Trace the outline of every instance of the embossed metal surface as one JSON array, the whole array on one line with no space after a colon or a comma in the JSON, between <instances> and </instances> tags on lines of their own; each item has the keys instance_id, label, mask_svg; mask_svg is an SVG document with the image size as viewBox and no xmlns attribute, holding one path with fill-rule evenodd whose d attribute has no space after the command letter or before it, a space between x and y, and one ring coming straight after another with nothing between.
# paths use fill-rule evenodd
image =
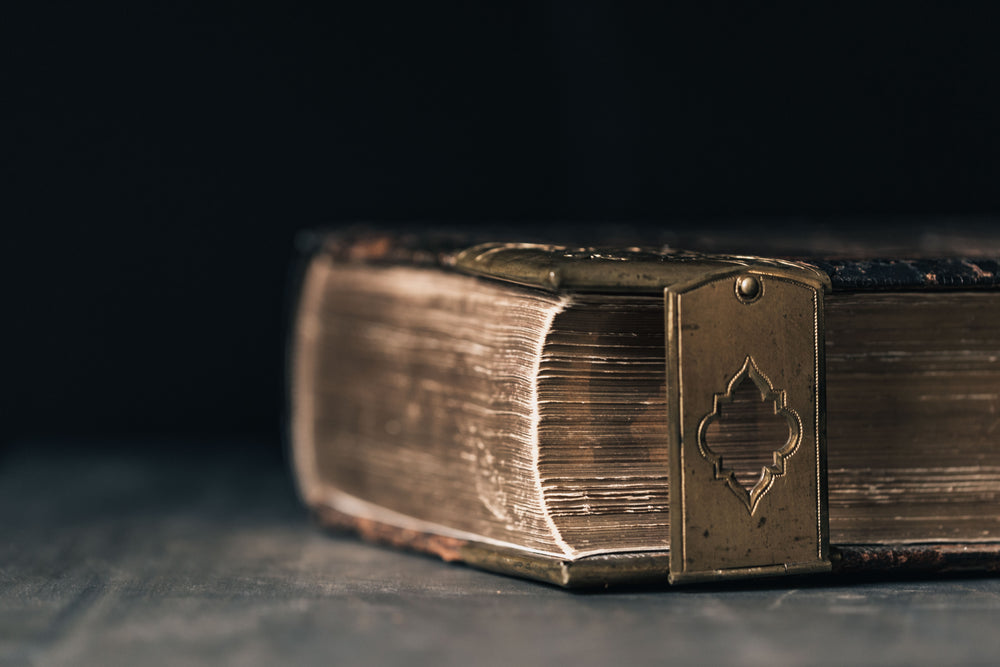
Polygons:
<instances>
[{"instance_id":1,"label":"embossed metal surface","mask_svg":"<svg viewBox=\"0 0 1000 667\"><path fill-rule=\"evenodd\" d=\"M794 261L746 256L713 255L662 248L637 247L629 248L608 248L574 247L540 244L486 243L463 250L449 260L455 268L464 272L550 290L571 290L597 292L657 292L667 287L680 291L711 276L726 276L740 270L808 280L828 287L830 279L822 272L810 266Z\"/></svg>"},{"instance_id":2,"label":"embossed metal surface","mask_svg":"<svg viewBox=\"0 0 1000 667\"><path fill-rule=\"evenodd\" d=\"M784 272L780 276L751 268L743 273L721 276L709 274L703 281L665 290L667 342L667 384L670 433L671 543L670 579L672 584L709 579L829 570L822 385L822 286L807 270L797 279ZM743 461L743 474L737 477L737 466L727 465L726 456L736 457L739 452L720 453L722 446L713 449L709 431L733 417L727 410L741 385L757 395L765 409L761 414L780 421L779 438L762 442L748 441L745 433L774 435L775 429L742 425L742 447L765 453L758 470ZM745 289L756 281L756 290Z\"/></svg>"},{"instance_id":3,"label":"embossed metal surface","mask_svg":"<svg viewBox=\"0 0 1000 667\"><path fill-rule=\"evenodd\" d=\"M741 369L728 383L726 391L715 395L713 399L713 410L702 419L698 427L697 440L699 451L704 458L712 463L716 480L723 480L746 507L748 512L753 515L761 498L770 488L775 478L785 474L785 460L796 452L802 439L802 421L798 413L787 405L787 391L774 389L769 378L760 371L752 357L747 356ZM785 427L779 441L758 441L769 431L755 424L743 425L742 431L751 431L751 435L756 437L754 442L739 442L743 450L752 450L759 455L762 451L767 459L755 471L751 465L750 474L756 477L751 484L746 484L737 477L737 467L725 458L718 445L712 446L709 442L709 430L722 424L731 416L729 406L734 405L734 398L737 388L749 383L752 393L758 395L765 413L771 408L771 414ZM732 459L746 458L745 452L732 452Z\"/></svg>"}]
</instances>

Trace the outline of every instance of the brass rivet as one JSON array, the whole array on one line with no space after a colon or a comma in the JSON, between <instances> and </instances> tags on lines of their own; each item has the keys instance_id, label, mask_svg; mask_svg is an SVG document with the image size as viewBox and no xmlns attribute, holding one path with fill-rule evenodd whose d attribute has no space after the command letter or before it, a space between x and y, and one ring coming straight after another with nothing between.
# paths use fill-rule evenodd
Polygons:
<instances>
[{"instance_id":1,"label":"brass rivet","mask_svg":"<svg viewBox=\"0 0 1000 667\"><path fill-rule=\"evenodd\" d=\"M736 288L737 295L742 301L749 302L755 300L761 295L761 282L754 276L745 276L737 279Z\"/></svg>"}]
</instances>

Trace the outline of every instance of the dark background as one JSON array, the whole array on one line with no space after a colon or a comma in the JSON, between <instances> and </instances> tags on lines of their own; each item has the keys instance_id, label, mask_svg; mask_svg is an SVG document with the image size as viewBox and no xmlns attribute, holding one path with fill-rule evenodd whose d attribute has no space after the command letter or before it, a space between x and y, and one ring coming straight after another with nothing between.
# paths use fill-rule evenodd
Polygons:
<instances>
[{"instance_id":1,"label":"dark background","mask_svg":"<svg viewBox=\"0 0 1000 667\"><path fill-rule=\"evenodd\" d=\"M806 3L778 9L699 4L696 10L651 3L569 2L488 3L363 3L181 4L36 4L5 20L5 135L5 329L14 336L4 368L6 436L190 435L251 434L270 444L279 439L287 279L296 229L362 220L469 226L486 221L615 220L662 228L705 230L720 225L886 225L890 234L905 235L913 220L990 219L1000 211L999 27L996 14L973 5L907 4L905 10L859 6L827 14Z\"/></svg>"}]
</instances>

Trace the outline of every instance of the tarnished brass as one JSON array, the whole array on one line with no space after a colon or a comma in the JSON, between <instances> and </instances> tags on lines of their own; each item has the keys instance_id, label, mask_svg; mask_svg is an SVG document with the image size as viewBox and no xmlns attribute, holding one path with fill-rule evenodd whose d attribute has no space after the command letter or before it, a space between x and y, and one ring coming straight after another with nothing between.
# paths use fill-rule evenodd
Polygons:
<instances>
[{"instance_id":1,"label":"tarnished brass","mask_svg":"<svg viewBox=\"0 0 1000 667\"><path fill-rule=\"evenodd\" d=\"M760 297L762 293L760 281L754 276L748 275L737 278L736 285L736 291L738 298L747 303L751 302Z\"/></svg>"},{"instance_id":2,"label":"tarnished brass","mask_svg":"<svg viewBox=\"0 0 1000 667\"><path fill-rule=\"evenodd\" d=\"M829 279L825 273L801 263L784 260L744 256L712 255L662 248L637 247L629 248L582 248L537 244L488 243L475 246L459 253L451 260L455 268L464 272L550 290L569 290L585 292L656 293L667 287L677 291L702 282L708 278L739 275L740 269L747 269L746 276L765 275L809 280L814 284L829 287ZM746 289L754 288L750 280Z\"/></svg>"},{"instance_id":3,"label":"tarnished brass","mask_svg":"<svg viewBox=\"0 0 1000 667\"><path fill-rule=\"evenodd\" d=\"M786 265L780 275L756 267L729 276L707 271L704 279L665 289L671 500L670 582L681 583L729 578L826 571L830 569L825 470L822 375L823 369L822 299L825 285L806 269L795 277ZM781 441L741 443L765 453L758 475L749 489L710 441L707 432L725 420L737 388L749 385L768 409L762 411L780 422ZM742 427L742 434L774 434L773 422L769 428Z\"/></svg>"}]
</instances>

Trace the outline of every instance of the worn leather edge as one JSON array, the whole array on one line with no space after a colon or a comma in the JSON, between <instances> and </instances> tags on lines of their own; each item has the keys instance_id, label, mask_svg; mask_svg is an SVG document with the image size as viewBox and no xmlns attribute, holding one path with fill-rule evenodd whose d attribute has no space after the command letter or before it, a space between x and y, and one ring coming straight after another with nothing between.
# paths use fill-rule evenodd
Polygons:
<instances>
[{"instance_id":1,"label":"worn leather edge","mask_svg":"<svg viewBox=\"0 0 1000 667\"><path fill-rule=\"evenodd\" d=\"M839 545L834 548L833 571L842 574L856 574L878 572L915 573L978 572L1000 573L1000 544L992 543L948 544L876 545Z\"/></svg>"},{"instance_id":2,"label":"worn leather edge","mask_svg":"<svg viewBox=\"0 0 1000 667\"><path fill-rule=\"evenodd\" d=\"M469 543L464 540L396 527L369 519L348 515L328 507L314 508L315 519L325 528L353 532L366 541L396 548L433 555L447 562L463 561L462 550Z\"/></svg>"},{"instance_id":3,"label":"worn leather edge","mask_svg":"<svg viewBox=\"0 0 1000 667\"><path fill-rule=\"evenodd\" d=\"M869 290L985 288L1000 285L1000 260L979 258L903 258L898 259L832 260L806 260L828 274L835 290Z\"/></svg>"},{"instance_id":4,"label":"worn leather edge","mask_svg":"<svg viewBox=\"0 0 1000 667\"><path fill-rule=\"evenodd\" d=\"M461 562L484 570L531 579L569 588L593 588L612 585L667 585L669 552L638 552L585 557L577 560L564 560L391 526L380 522L348 515L328 507L318 507L313 509L316 520L327 529L349 532L369 542L435 556L447 562ZM953 573L1000 573L1000 543L936 543L932 544L865 545L831 545L832 574L876 576L927 575Z\"/></svg>"}]
</instances>

